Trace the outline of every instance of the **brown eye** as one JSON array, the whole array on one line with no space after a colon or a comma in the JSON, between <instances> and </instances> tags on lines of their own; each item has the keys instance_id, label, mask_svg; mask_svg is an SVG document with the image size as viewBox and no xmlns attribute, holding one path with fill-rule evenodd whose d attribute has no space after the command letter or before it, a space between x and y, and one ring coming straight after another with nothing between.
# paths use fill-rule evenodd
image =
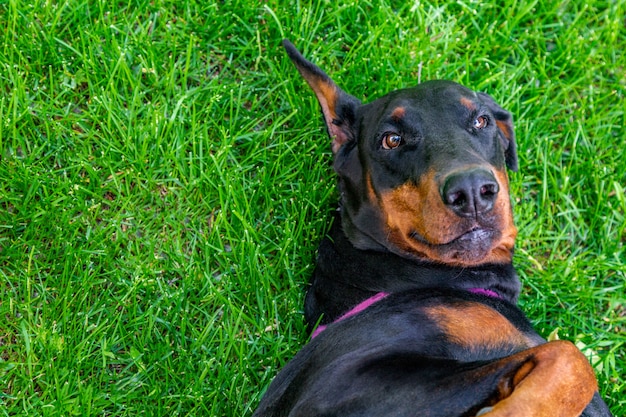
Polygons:
<instances>
[{"instance_id":1,"label":"brown eye","mask_svg":"<svg viewBox=\"0 0 626 417\"><path fill-rule=\"evenodd\" d=\"M402 142L402 138L400 135L393 133L388 133L383 136L382 145L383 148L389 150L397 148Z\"/></svg>"},{"instance_id":2,"label":"brown eye","mask_svg":"<svg viewBox=\"0 0 626 417\"><path fill-rule=\"evenodd\" d=\"M473 128L479 130L485 128L488 124L488 118L485 116L480 116L476 118L473 123Z\"/></svg>"}]
</instances>

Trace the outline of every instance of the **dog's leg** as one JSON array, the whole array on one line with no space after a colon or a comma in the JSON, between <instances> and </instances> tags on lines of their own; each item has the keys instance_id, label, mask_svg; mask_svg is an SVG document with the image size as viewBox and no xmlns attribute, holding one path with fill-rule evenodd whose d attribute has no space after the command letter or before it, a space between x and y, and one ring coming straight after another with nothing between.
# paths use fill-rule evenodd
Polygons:
<instances>
[{"instance_id":1,"label":"dog's leg","mask_svg":"<svg viewBox=\"0 0 626 417\"><path fill-rule=\"evenodd\" d=\"M500 380L498 387L498 393L502 399L489 408L481 410L478 415L486 417L510 417L514 416L535 417L579 417L597 390L597 384L593 370L585 357L572 343L564 341L553 341L502 359L507 362L520 362L516 370Z\"/></svg>"}]
</instances>

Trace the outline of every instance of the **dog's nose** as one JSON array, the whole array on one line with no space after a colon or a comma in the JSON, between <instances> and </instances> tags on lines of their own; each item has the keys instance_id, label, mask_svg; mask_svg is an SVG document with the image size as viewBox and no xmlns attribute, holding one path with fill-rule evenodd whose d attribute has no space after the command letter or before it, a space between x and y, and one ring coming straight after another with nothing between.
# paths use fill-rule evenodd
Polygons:
<instances>
[{"instance_id":1,"label":"dog's nose","mask_svg":"<svg viewBox=\"0 0 626 417\"><path fill-rule=\"evenodd\" d=\"M493 207L499 191L499 187L498 183L491 172L483 169L475 169L468 171L458 172L451 175L445 179L444 184L441 190L441 195L444 203L454 211L458 215L462 217L473 217L490 211Z\"/></svg>"}]
</instances>

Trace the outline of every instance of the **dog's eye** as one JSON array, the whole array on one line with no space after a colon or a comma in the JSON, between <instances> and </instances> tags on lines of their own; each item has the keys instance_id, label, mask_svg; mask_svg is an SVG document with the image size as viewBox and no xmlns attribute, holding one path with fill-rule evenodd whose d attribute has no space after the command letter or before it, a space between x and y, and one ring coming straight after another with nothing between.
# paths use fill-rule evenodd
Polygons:
<instances>
[{"instance_id":1,"label":"dog's eye","mask_svg":"<svg viewBox=\"0 0 626 417\"><path fill-rule=\"evenodd\" d=\"M473 124L473 128L477 130L480 130L484 128L488 125L489 120L487 116L479 116L474 120Z\"/></svg>"},{"instance_id":2,"label":"dog's eye","mask_svg":"<svg viewBox=\"0 0 626 417\"><path fill-rule=\"evenodd\" d=\"M401 145L402 141L402 137L400 135L393 133L388 133L383 136L382 143L382 147L385 149L389 150L394 149Z\"/></svg>"}]
</instances>

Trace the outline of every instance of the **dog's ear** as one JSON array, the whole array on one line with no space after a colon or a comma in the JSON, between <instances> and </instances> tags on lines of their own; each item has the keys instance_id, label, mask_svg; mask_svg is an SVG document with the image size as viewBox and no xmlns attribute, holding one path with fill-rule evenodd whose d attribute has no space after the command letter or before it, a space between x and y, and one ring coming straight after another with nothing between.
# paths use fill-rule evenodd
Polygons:
<instances>
[{"instance_id":1,"label":"dog's ear","mask_svg":"<svg viewBox=\"0 0 626 417\"><path fill-rule=\"evenodd\" d=\"M503 109L496 103L492 97L484 93L477 93L483 102L492 112L495 118L495 121L499 131L499 137L505 150L505 160L508 168L513 171L518 171L518 161L512 117L510 113Z\"/></svg>"},{"instance_id":2,"label":"dog's ear","mask_svg":"<svg viewBox=\"0 0 626 417\"><path fill-rule=\"evenodd\" d=\"M359 100L341 90L321 69L304 58L291 42L285 39L283 45L289 57L294 63L300 73L314 91L320 104L329 135L332 140L332 151L336 154L343 144L347 142L355 139L355 129L356 109L361 104Z\"/></svg>"}]
</instances>

